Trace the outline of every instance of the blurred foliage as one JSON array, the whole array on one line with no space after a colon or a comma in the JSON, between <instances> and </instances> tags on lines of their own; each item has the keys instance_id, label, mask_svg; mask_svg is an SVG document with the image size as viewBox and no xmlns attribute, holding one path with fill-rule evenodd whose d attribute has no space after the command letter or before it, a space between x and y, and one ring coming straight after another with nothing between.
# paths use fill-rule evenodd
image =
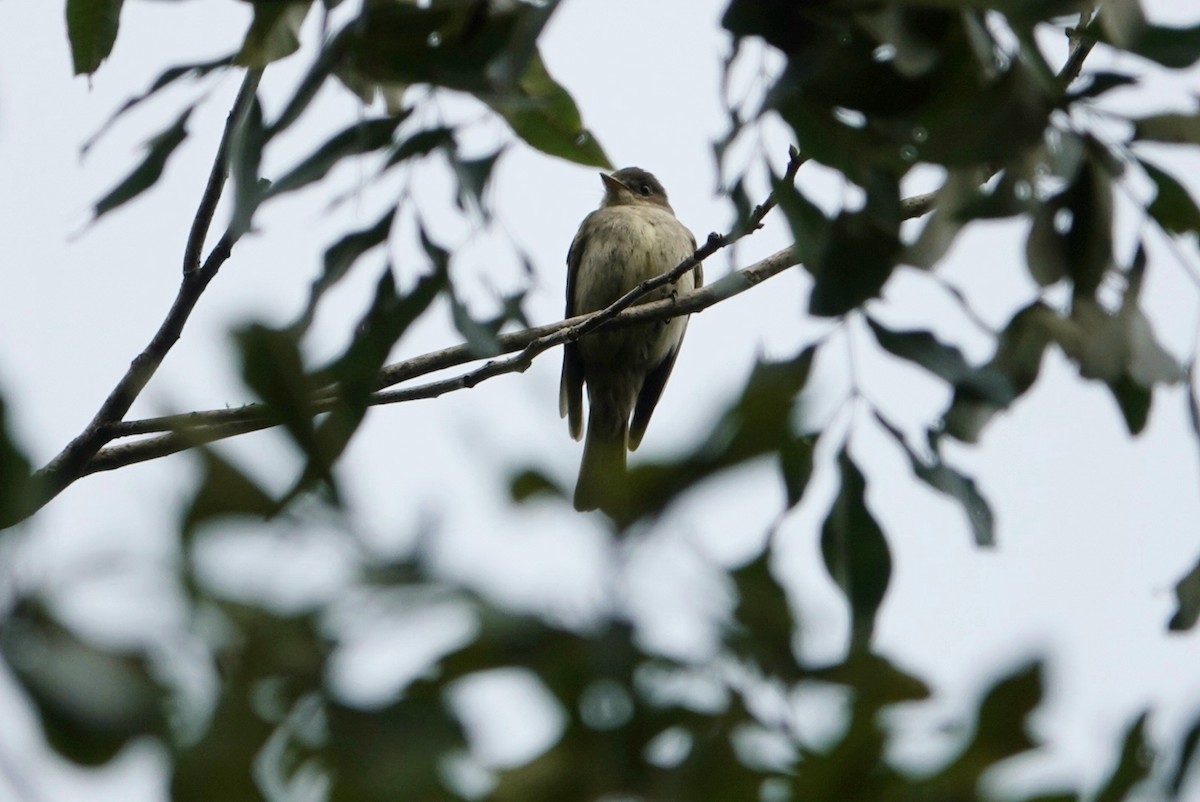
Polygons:
<instances>
[{"instance_id":1,"label":"blurred foliage","mask_svg":"<svg viewBox=\"0 0 1200 802\"><path fill-rule=\"evenodd\" d=\"M901 768L889 754L908 734L890 714L929 697L927 685L873 650L871 635L892 575L891 549L869 506L870 484L844 434L808 421L804 392L830 336L783 360L760 362L705 438L673 460L635 465L612 527L619 533L652 531L664 509L708 478L758 460L778 465L787 508L813 503L805 492L815 471L835 471L839 487L819 533L825 567L848 601L852 623L845 657L825 666L798 659L803 622L775 570L771 545L726 576L733 600L717 655L695 664L649 651L624 615L581 629L509 610L437 574L419 553L395 559L362 556L347 594L391 594L405 612L421 612L423 598L449 599L471 614L472 633L375 706L352 702L335 691L333 659L349 636L333 625L336 600L296 614L228 599L196 569L195 552L222 523L313 513L295 501L315 495L329 507L341 504L336 465L364 417L377 375L393 345L438 298L449 299L457 328L477 354L492 354L501 325L522 319L518 297L494 320L473 320L449 279L453 255L417 226L426 275L402 290L387 267L347 349L324 366L306 365L300 344L324 296L370 252L388 246L403 200L368 227L346 233L327 249L307 304L290 326L246 325L234 337L246 383L299 449L304 461L284 492L272 491L207 449L195 493L181 512L179 581L217 688L203 712L181 710L177 676L148 650L115 647L71 631L36 590L14 594L0 623L0 654L36 712L49 744L69 761L104 764L135 738L155 739L169 754L172 798L179 800L711 800L952 801L994 798L993 769L1045 745L1031 722L1043 700L1043 668L1036 661L993 676L948 758L919 770ZM1138 146L1200 143L1200 114L1186 110L1130 119L1122 134L1093 132L1078 111L1098 109L1110 92L1138 87L1136 74L1077 71L1091 45L1114 47L1175 70L1200 62L1200 28L1174 29L1147 23L1136 1L1045 0L730 0L722 21L737 48L761 39L784 57L761 108L730 108L731 127L717 157L767 113L779 114L805 156L839 172L862 192L862 205L827 214L791 183L773 187L813 282L808 313L865 324L878 348L949 388L951 403L919 447L856 387L846 403L873 413L853 418L886 432L919 480L960 503L978 545L995 542L992 510L973 480L944 462L939 445L947 437L969 442L1035 385L1046 350L1058 347L1088 379L1109 388L1132 435L1144 430L1157 390L1189 379L1193 422L1200 435L1200 410L1190 371L1159 344L1138 297L1148 261L1141 243L1127 258L1114 246L1114 191L1132 173L1155 188L1144 215L1166 237L1194 239L1200 231L1200 208L1158 149L1149 162ZM536 41L559 3L487 0L368 0L351 12L337 2L257 0L240 48L218 60L169 68L113 118L191 79L303 57L308 68L271 119L253 102L228 143L236 233L252 230L257 209L288 192L319 189L335 167L354 159L382 173L437 155L450 165L463 214L489 220L487 188L503 151L464 154L455 126L424 126L415 110L437 91L470 95L533 149L584 164L608 166L573 99L545 68ZM1027 221L1026 268L1040 294L1012 314L982 365L926 328L895 330L870 308L900 264L931 271L968 226L997 218ZM519 765L481 766L453 701L454 687L501 668L531 675L554 703L563 723L551 744ZM1132 723L1099 788L1006 789L1008 800L1183 799L1200 738L1200 717L1174 743L1151 740L1145 713ZM276 175L262 175L263 150L304 115L320 89L333 81L353 92L370 108ZM66 15L75 72L96 73L118 40L121 0L67 0ZM145 157L94 207L97 218L153 188L189 132L190 106L149 141ZM0 408L0 525L26 518L35 477ZM901 230L912 213L899 187L916 165L938 165L945 175L914 237ZM796 699L816 691L839 695L835 733L814 739ZM1178 580L1172 630L1190 630L1200 616L1199 566ZM533 504L564 496L554 479L531 467L510 481L514 501ZM1064 70L1037 45L1037 33L1065 35L1072 49ZM731 204L746 218L748 172L727 177ZM823 439L838 455L830 466L814 456Z\"/></svg>"}]
</instances>

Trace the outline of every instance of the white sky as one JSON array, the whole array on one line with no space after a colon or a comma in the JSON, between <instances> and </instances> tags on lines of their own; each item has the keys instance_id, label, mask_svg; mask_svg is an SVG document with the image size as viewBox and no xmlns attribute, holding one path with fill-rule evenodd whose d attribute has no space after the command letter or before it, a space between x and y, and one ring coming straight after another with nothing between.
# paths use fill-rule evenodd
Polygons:
<instances>
[{"instance_id":1,"label":"white sky","mask_svg":"<svg viewBox=\"0 0 1200 802\"><path fill-rule=\"evenodd\" d=\"M1166 634L1174 582L1200 555L1200 450L1186 423L1183 391L1159 391L1148 431L1132 441L1104 387L1079 383L1066 359L1053 352L1034 391L989 427L980 446L950 448L950 458L976 477L998 515L998 548L975 549L959 508L911 481L906 463L859 418L853 451L870 476L869 503L888 535L896 566L878 627L876 647L937 687L935 703L904 718L925 735L901 756L916 759L939 747L931 729L956 717L997 672L1037 653L1048 657L1051 694L1037 725L1052 747L1024 764L1029 776L1096 782L1117 735L1141 706L1154 706L1153 733L1173 737L1200 709L1200 634ZM130 3L114 55L92 82L72 78L60 2L0 2L0 384L17 437L40 465L79 431L160 321L175 291L183 242L237 78L227 75L192 119L189 138L154 191L88 228L88 208L140 158L140 148L197 90L174 93L132 114L81 163L78 148L128 95L142 91L163 67L233 50L249 12L239 3ZM727 565L756 551L774 522L783 496L773 469L763 464L703 486L669 514L653 543L612 551L599 522L560 505L507 508L504 471L534 464L570 485L580 453L557 414L558 354L540 358L531 370L440 399L373 410L339 472L356 507L356 533L382 548L402 548L430 521L434 564L508 602L584 621L607 608L621 586L630 590L648 643L674 654L698 654L711 646L711 621L729 606L714 565ZM553 19L541 46L551 73L571 91L615 164L651 168L667 187L678 216L698 234L727 228L731 212L715 194L711 144L724 127L717 89L726 40L718 25L723 0L569 0ZM79 481L27 526L19 565L26 582L53 585L71 621L123 640L174 631L181 610L152 583L175 553L173 522L198 473L190 457L175 457ZM253 319L284 322L297 312L325 248L341 229L374 221L395 186L363 187L363 172L343 167L333 178L357 198L329 213L324 191L301 193L268 207L205 294L181 339L132 416L232 405L248 399L227 351L229 327ZM506 236L530 254L537 271L526 309L535 324L561 318L565 252L576 227L602 194L595 172L516 147L501 160L492 189L502 233L475 237L453 216L448 188L437 168L418 171L422 215L441 241L458 249L455 278L478 311L522 282ZM682 355L638 458L668 455L696 438L737 390L757 355L788 356L829 323L803 320L808 281L795 270L693 319ZM808 504L778 527L776 566L802 606L805 654L827 660L839 654L848 615L821 567L817 538L833 485L828 475L814 483ZM265 540L235 561L216 543L207 558L226 584L292 603L335 593L348 566L347 552L283 527L288 544ZM995 327L1034 291L1024 274L1022 229L1004 224L963 238L942 269ZM1154 234L1144 302L1164 343L1182 359L1194 345L1199 257L1193 244L1172 252ZM863 383L913 433L937 417L945 393L910 370L868 356L869 334L853 333ZM109 772L36 771L46 799L66 798L88 781L90 798L157 799L163 782L153 750L138 747ZM930 281L906 273L889 284L887 319L932 326L980 359L987 349ZM330 296L311 344L313 354L332 354L344 343L377 275L378 256ZM348 95L328 90L293 136L268 153L267 171L277 171L356 113ZM280 434L241 437L224 452L277 483L293 452ZM395 688L402 660L383 653L346 661L345 691ZM1200 75L1194 71L1121 96L1123 110L1186 105ZM399 359L458 341L445 315L412 331L393 355ZM41 753L25 727L0 732L0 796L16 792L2 779L7 767ZM743 266L787 244L781 218L737 248L736 263ZM821 397L836 402L845 386L844 349L831 348L817 375ZM828 207L848 191L816 167L804 167L800 183ZM297 57L270 69L263 88L270 108L306 65ZM392 254L402 281L424 269L402 226ZM1179 176L1200 176L1196 154L1161 149L1159 161ZM135 566L115 582L96 581L97 563L117 554ZM1160 21L1197 22L1170 0L1143 3ZM467 141L480 152L497 141L503 128L483 124ZM777 169L785 159L786 138L770 128L766 142ZM731 267L720 255L705 266L712 279ZM617 586L606 570L624 559L630 566Z\"/></svg>"}]
</instances>

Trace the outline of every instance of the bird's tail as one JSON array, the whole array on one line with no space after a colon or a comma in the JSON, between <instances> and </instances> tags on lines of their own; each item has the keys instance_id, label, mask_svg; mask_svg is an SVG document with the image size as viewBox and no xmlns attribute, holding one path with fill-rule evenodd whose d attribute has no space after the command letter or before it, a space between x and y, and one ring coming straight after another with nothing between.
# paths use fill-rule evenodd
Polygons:
<instances>
[{"instance_id":1,"label":"bird's tail","mask_svg":"<svg viewBox=\"0 0 1200 802\"><path fill-rule=\"evenodd\" d=\"M604 405L593 405L590 411L583 455L574 497L574 506L579 511L601 509L611 513L617 511L621 507L626 491L626 458L629 423L627 414L621 421L613 414L605 414Z\"/></svg>"}]
</instances>

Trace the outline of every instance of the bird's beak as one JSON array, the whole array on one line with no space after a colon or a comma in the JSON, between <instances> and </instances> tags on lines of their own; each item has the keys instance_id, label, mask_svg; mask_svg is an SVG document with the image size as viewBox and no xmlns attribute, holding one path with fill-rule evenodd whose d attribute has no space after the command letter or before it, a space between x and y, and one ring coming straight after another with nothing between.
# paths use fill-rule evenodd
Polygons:
<instances>
[{"instance_id":1,"label":"bird's beak","mask_svg":"<svg viewBox=\"0 0 1200 802\"><path fill-rule=\"evenodd\" d=\"M600 173L600 176L606 188L609 192L616 193L623 190L625 191L629 191L625 185L610 175L604 173Z\"/></svg>"}]
</instances>

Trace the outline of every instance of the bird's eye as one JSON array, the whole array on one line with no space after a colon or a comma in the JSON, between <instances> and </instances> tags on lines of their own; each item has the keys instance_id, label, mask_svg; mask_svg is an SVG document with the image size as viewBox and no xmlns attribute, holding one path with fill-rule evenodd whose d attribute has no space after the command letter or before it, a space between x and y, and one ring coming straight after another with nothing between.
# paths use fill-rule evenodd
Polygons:
<instances>
[{"instance_id":1,"label":"bird's eye","mask_svg":"<svg viewBox=\"0 0 1200 802\"><path fill-rule=\"evenodd\" d=\"M643 183L640 187L640 191L643 196L651 196L651 187L647 184Z\"/></svg>"}]
</instances>

